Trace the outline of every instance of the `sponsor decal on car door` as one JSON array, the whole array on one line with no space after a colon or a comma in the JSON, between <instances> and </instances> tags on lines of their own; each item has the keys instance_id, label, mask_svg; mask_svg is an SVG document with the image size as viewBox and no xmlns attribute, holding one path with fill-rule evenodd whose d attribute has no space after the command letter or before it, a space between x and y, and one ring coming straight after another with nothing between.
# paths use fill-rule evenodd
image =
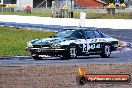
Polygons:
<instances>
[{"instance_id":1,"label":"sponsor decal on car door","mask_svg":"<svg viewBox=\"0 0 132 88\"><path fill-rule=\"evenodd\" d=\"M101 47L101 45L98 41L97 43L97 39L86 39L86 41L83 45L83 52L88 52L90 50L100 49Z\"/></svg>"}]
</instances>

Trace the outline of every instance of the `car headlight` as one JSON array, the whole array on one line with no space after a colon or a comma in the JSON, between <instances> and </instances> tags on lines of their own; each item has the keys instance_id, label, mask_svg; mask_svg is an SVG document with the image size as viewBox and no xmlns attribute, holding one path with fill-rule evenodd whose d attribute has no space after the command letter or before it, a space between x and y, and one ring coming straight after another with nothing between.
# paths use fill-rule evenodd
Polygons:
<instances>
[{"instance_id":1,"label":"car headlight","mask_svg":"<svg viewBox=\"0 0 132 88\"><path fill-rule=\"evenodd\" d=\"M62 46L59 44L52 44L52 48L60 48Z\"/></svg>"},{"instance_id":2,"label":"car headlight","mask_svg":"<svg viewBox=\"0 0 132 88\"><path fill-rule=\"evenodd\" d=\"M33 47L32 43L31 42L27 42L27 47Z\"/></svg>"}]
</instances>

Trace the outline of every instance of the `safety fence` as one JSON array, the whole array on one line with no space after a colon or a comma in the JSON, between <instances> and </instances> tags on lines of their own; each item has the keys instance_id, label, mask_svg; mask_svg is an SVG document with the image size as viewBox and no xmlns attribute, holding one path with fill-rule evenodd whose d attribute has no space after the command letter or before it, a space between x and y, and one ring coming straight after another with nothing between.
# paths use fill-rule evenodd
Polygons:
<instances>
[{"instance_id":1,"label":"safety fence","mask_svg":"<svg viewBox=\"0 0 132 88\"><path fill-rule=\"evenodd\" d=\"M66 17L66 18L70 17L71 13L71 10L65 9L59 9L45 8L32 8L31 10L31 14L34 15L41 16L45 16L50 17L48 16L52 17L50 16L55 17ZM93 14L91 15L95 14L98 15L102 14L106 14L108 13L108 9L105 7L88 7L86 8L76 8L72 11L74 15L74 16L78 18L80 14L80 12L84 12L88 14ZM4 13L9 14L7 13L12 14L21 14L19 15L23 14L27 14L24 8L10 8L0 7L0 13ZM126 14L132 13L132 8L127 8L125 9L115 9L115 13L119 13Z\"/></svg>"}]
</instances>

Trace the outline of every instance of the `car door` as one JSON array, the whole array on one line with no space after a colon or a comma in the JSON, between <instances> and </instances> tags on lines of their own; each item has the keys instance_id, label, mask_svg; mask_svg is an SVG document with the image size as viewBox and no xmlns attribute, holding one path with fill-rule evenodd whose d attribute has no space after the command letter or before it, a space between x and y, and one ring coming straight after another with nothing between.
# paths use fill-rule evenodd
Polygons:
<instances>
[{"instance_id":1,"label":"car door","mask_svg":"<svg viewBox=\"0 0 132 88\"><path fill-rule=\"evenodd\" d=\"M85 40L86 40L86 43L83 44L83 52L85 52L85 53L91 53L92 52L92 53L95 53L101 50L101 44L98 42L99 41L99 38L97 38L99 35L96 35L95 31L96 32L96 30L87 30L85 31ZM101 36L100 36L101 37ZM100 39L101 39L101 38Z\"/></svg>"}]
</instances>

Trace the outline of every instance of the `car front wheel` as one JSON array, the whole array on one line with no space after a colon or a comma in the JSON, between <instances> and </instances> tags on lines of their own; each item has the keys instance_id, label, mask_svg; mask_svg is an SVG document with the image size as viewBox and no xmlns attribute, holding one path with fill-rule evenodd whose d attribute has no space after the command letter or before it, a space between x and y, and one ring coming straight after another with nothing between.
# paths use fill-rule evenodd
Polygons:
<instances>
[{"instance_id":1,"label":"car front wheel","mask_svg":"<svg viewBox=\"0 0 132 88\"><path fill-rule=\"evenodd\" d=\"M111 53L110 46L109 45L105 45L100 55L102 58L109 58Z\"/></svg>"}]
</instances>

